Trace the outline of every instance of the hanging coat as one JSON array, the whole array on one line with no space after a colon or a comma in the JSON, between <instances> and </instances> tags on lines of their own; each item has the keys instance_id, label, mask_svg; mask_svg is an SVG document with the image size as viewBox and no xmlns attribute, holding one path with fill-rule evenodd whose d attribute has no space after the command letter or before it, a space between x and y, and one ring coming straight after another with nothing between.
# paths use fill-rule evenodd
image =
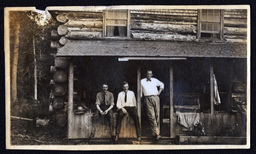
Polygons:
<instances>
[{"instance_id":1,"label":"hanging coat","mask_svg":"<svg viewBox=\"0 0 256 154\"><path fill-rule=\"evenodd\" d=\"M218 87L215 75L213 73L213 84L214 88L213 86L214 94L214 105L218 105L221 104L221 101L218 89Z\"/></svg>"}]
</instances>

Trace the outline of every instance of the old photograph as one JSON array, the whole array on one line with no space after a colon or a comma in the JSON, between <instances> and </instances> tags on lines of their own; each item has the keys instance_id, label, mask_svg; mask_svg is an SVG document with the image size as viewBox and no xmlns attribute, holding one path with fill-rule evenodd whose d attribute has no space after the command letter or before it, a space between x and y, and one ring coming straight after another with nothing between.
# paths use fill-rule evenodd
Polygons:
<instances>
[{"instance_id":1,"label":"old photograph","mask_svg":"<svg viewBox=\"0 0 256 154\"><path fill-rule=\"evenodd\" d=\"M250 5L214 6L154 6L92 6L48 7L44 10L39 10L34 7L5 7L5 61L6 149L70 150L139 150L162 149L250 149Z\"/></svg>"}]
</instances>

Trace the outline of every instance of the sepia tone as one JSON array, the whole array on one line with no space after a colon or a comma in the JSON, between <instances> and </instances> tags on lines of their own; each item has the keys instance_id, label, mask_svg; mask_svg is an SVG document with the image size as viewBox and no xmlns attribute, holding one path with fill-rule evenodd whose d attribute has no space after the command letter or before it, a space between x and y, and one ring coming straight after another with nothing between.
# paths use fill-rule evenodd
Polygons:
<instances>
[{"instance_id":1,"label":"sepia tone","mask_svg":"<svg viewBox=\"0 0 256 154\"><path fill-rule=\"evenodd\" d=\"M248 50L249 10L247 6L221 8L223 7L178 7L158 6L150 7L115 6L111 7L48 7L45 12L33 9L23 10L7 8L5 12L5 25L9 31L5 30L9 44L5 43L6 52L6 61L9 65L9 78L5 80L10 85L6 103L7 109L7 127L9 131L9 148L20 148L24 145L56 145L57 150L59 145L85 145L79 149L94 149L94 145L111 145L103 149L115 149L112 145L119 146L124 149L121 145L134 145L129 149L152 149L156 148L165 149L173 149L189 145L188 149L203 145L217 145L213 148L219 148L223 145L231 148L235 145L241 148L248 148L249 135L250 135L248 123L249 111L248 62L249 54ZM129 89L135 93L136 101L136 108L141 129L141 140L137 140L136 130L133 119L129 114L125 115L122 121L119 139L115 141L109 133L110 129L110 120L105 116L101 116L97 124L93 125L93 115L98 109L95 104L97 93L101 91L103 84L107 84L109 91L113 93L115 105L113 109L114 128L117 128L118 110L116 106L118 93L122 91L122 82L126 80L129 84ZM164 89L159 96L160 100L160 132L161 138L157 139L152 135L150 122L147 113L145 97L142 93L141 79L146 78L147 70L152 70L153 76L164 83ZM90 137L94 126L95 130L94 137ZM72 150L76 150L74 146Z\"/></svg>"}]
</instances>

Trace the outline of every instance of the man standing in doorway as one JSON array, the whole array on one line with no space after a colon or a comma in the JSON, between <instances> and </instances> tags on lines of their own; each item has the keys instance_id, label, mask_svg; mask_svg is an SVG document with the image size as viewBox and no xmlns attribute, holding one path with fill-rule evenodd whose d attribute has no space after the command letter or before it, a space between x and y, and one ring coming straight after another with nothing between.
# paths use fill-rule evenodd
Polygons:
<instances>
[{"instance_id":1,"label":"man standing in doorway","mask_svg":"<svg viewBox=\"0 0 256 154\"><path fill-rule=\"evenodd\" d=\"M136 100L135 95L133 91L128 90L129 88L128 82L124 81L123 84L123 91L121 91L118 95L117 103L116 105L118 109L117 123L116 128L116 136L115 141L118 141L120 131L121 127L121 123L124 116L128 113L133 118L136 130L137 136L137 140L140 141L141 141L141 131L139 121L139 119L136 106Z\"/></svg>"},{"instance_id":2,"label":"man standing in doorway","mask_svg":"<svg viewBox=\"0 0 256 154\"><path fill-rule=\"evenodd\" d=\"M93 138L95 133L95 125L99 120L100 117L107 115L109 119L110 129L110 134L112 139L114 139L114 121L113 112L112 108L114 107L114 98L113 93L109 92L108 90L108 86L107 84L103 84L102 87L102 91L98 93L97 92L96 99L96 107L97 109L93 116L92 121L92 132L90 136L90 138Z\"/></svg>"},{"instance_id":3,"label":"man standing in doorway","mask_svg":"<svg viewBox=\"0 0 256 154\"><path fill-rule=\"evenodd\" d=\"M159 96L162 91L164 88L164 84L160 81L157 79L152 77L153 75L152 70L147 70L147 77L141 80L141 82L142 92L144 96L144 100L146 105L146 109L147 115L149 119L150 126L152 133L156 140L158 140L161 138L160 133L160 103Z\"/></svg>"}]
</instances>

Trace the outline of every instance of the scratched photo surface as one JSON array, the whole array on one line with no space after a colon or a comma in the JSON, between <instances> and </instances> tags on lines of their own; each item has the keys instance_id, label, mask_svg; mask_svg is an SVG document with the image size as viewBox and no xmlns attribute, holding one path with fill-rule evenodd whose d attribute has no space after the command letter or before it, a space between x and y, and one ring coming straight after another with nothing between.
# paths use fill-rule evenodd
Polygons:
<instances>
[{"instance_id":1,"label":"scratched photo surface","mask_svg":"<svg viewBox=\"0 0 256 154\"><path fill-rule=\"evenodd\" d=\"M5 8L5 37L6 131L6 149L92 150L187 149L245 149L250 147L250 16L250 7L245 5L223 6L112 6L66 7L48 7L44 10L38 10L33 7Z\"/></svg>"}]
</instances>

